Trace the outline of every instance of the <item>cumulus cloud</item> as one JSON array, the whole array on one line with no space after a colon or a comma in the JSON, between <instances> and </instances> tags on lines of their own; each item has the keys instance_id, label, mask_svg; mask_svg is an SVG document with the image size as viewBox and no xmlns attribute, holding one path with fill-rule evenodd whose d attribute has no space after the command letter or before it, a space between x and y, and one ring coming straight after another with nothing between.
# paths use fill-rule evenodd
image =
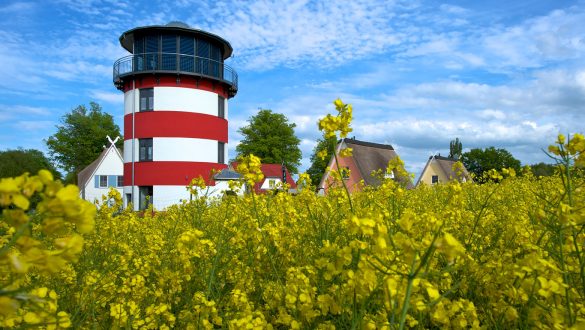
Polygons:
<instances>
[{"instance_id":1,"label":"cumulus cloud","mask_svg":"<svg viewBox=\"0 0 585 330\"><path fill-rule=\"evenodd\" d=\"M398 2L344 1L290 1L285 4L280 1L265 1L233 1L230 6L215 5L208 9L210 14L204 16L208 21L201 24L199 17L193 19L193 25L208 29L231 40L236 51L234 60L239 65L251 70L268 69L278 65L298 67L303 63L317 64L321 66L329 66L380 53L390 47L401 43L404 35L392 22L404 20L397 15L405 9ZM222 20L213 19L215 12Z\"/></svg>"},{"instance_id":2,"label":"cumulus cloud","mask_svg":"<svg viewBox=\"0 0 585 330\"><path fill-rule=\"evenodd\" d=\"M117 105L123 105L124 103L124 98L122 92L111 92L99 90L93 90L90 94L91 97L98 101L101 101Z\"/></svg>"},{"instance_id":3,"label":"cumulus cloud","mask_svg":"<svg viewBox=\"0 0 585 330\"><path fill-rule=\"evenodd\" d=\"M585 11L579 7L573 7L566 10L556 10L547 15L529 19L517 25L495 28L486 31L482 38L483 47L494 59L493 66L497 62L503 67L539 67L551 60L557 61L565 59L575 59L583 56L585 52Z\"/></svg>"}]
</instances>

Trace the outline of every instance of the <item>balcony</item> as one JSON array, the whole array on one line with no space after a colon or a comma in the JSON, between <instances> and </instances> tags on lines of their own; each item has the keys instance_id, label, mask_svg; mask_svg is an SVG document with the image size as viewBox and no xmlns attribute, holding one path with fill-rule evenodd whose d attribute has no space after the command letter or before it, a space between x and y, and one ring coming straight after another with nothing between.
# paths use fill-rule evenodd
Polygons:
<instances>
[{"instance_id":1,"label":"balcony","mask_svg":"<svg viewBox=\"0 0 585 330\"><path fill-rule=\"evenodd\" d=\"M123 77L148 73L179 74L198 76L219 81L229 85L229 90L230 96L236 95L238 88L238 76L235 70L222 62L202 57L173 53L145 53L130 55L119 59L114 63L113 70L113 81L115 86L120 90L123 85Z\"/></svg>"}]
</instances>

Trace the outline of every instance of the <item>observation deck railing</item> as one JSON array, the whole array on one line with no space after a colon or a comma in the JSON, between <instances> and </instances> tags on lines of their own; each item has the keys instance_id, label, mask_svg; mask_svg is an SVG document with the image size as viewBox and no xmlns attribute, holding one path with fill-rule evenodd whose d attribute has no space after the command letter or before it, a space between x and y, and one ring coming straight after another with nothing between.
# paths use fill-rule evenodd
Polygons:
<instances>
[{"instance_id":1,"label":"observation deck railing","mask_svg":"<svg viewBox=\"0 0 585 330\"><path fill-rule=\"evenodd\" d=\"M141 53L127 56L119 59L114 63L113 70L113 82L118 88L122 87L123 82L121 78L135 74L154 72L152 73L168 73L192 75L210 78L227 83L230 87L230 93L236 94L238 87L238 76L235 70L222 62L203 57L174 53Z\"/></svg>"}]
</instances>

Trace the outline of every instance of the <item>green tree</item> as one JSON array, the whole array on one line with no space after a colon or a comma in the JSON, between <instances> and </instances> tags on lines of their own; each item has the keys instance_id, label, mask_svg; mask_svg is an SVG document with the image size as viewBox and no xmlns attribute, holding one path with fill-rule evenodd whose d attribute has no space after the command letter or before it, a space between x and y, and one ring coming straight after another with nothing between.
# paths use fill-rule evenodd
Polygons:
<instances>
[{"instance_id":1,"label":"green tree","mask_svg":"<svg viewBox=\"0 0 585 330\"><path fill-rule=\"evenodd\" d=\"M326 168L333 154L333 151L336 145L336 141L335 137L327 139L323 138L318 139L316 145L310 158L311 161L311 165L307 171L311 179L313 185L317 185L320 183L323 176ZM322 159L319 155L323 150L326 152L326 156Z\"/></svg>"},{"instance_id":2,"label":"green tree","mask_svg":"<svg viewBox=\"0 0 585 330\"><path fill-rule=\"evenodd\" d=\"M236 148L237 155L244 155L253 154L261 158L262 163L275 163L279 164L283 162L291 173L297 173L302 155L299 147L300 141L295 135L294 131L295 123L290 124L287 118L282 114L274 113L270 110L260 110L257 114L249 119L248 124L237 131L245 137Z\"/></svg>"},{"instance_id":3,"label":"green tree","mask_svg":"<svg viewBox=\"0 0 585 330\"><path fill-rule=\"evenodd\" d=\"M450 149L449 158L458 159L461 157L462 153L462 144L458 137L456 139L451 141L450 144Z\"/></svg>"},{"instance_id":4,"label":"green tree","mask_svg":"<svg viewBox=\"0 0 585 330\"><path fill-rule=\"evenodd\" d=\"M536 164L530 165L530 167L532 172L536 177L541 176L551 176L555 174L555 170L557 167L556 165L543 163L544 162L541 162Z\"/></svg>"},{"instance_id":5,"label":"green tree","mask_svg":"<svg viewBox=\"0 0 585 330\"><path fill-rule=\"evenodd\" d=\"M520 171L521 165L520 161L513 157L511 153L504 149L497 149L494 147L487 147L489 148L482 149L476 148L462 154L461 159L462 162L468 171L475 174L476 178L480 178L483 173L492 169L495 169L499 171L504 168L514 168L518 174Z\"/></svg>"},{"instance_id":6,"label":"green tree","mask_svg":"<svg viewBox=\"0 0 585 330\"><path fill-rule=\"evenodd\" d=\"M96 159L103 150L103 145L108 143L106 139L108 135L113 139L117 136L121 136L120 129L114 122L113 118L110 114L102 112L101 106L95 102L91 102L89 111L84 105L80 105L62 117L62 124L57 126L57 132L45 140L51 156L54 162L68 172L67 177L68 182L76 183L77 177L77 173ZM122 148L123 141L121 138L116 145Z\"/></svg>"},{"instance_id":7,"label":"green tree","mask_svg":"<svg viewBox=\"0 0 585 330\"><path fill-rule=\"evenodd\" d=\"M61 179L61 175L50 161L45 156L41 151L34 149L19 149L13 150L0 151L0 178L11 177L15 177L27 172L35 176L39 170L44 169L49 170L56 179Z\"/></svg>"}]
</instances>

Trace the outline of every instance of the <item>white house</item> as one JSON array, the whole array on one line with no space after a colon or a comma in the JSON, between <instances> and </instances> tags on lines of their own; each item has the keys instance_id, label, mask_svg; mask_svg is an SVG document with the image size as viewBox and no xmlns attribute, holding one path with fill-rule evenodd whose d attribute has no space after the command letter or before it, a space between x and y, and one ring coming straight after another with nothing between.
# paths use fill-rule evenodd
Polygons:
<instances>
[{"instance_id":1,"label":"white house","mask_svg":"<svg viewBox=\"0 0 585 330\"><path fill-rule=\"evenodd\" d=\"M96 160L78 173L78 186L80 190L80 197L93 203L96 199L99 201L103 195L106 195L111 187L116 188L122 196L124 183L123 180L123 159L121 151L115 145L119 137L112 141L108 135L108 140L110 143L109 147L105 148Z\"/></svg>"},{"instance_id":2,"label":"white house","mask_svg":"<svg viewBox=\"0 0 585 330\"><path fill-rule=\"evenodd\" d=\"M429 158L418 180L417 185L425 184L432 185L432 184L445 183L454 180L461 182L472 181L471 177L467 170L462 163L459 163L460 168L457 170L452 167L457 163L457 159L450 158L438 155L431 155Z\"/></svg>"}]
</instances>

